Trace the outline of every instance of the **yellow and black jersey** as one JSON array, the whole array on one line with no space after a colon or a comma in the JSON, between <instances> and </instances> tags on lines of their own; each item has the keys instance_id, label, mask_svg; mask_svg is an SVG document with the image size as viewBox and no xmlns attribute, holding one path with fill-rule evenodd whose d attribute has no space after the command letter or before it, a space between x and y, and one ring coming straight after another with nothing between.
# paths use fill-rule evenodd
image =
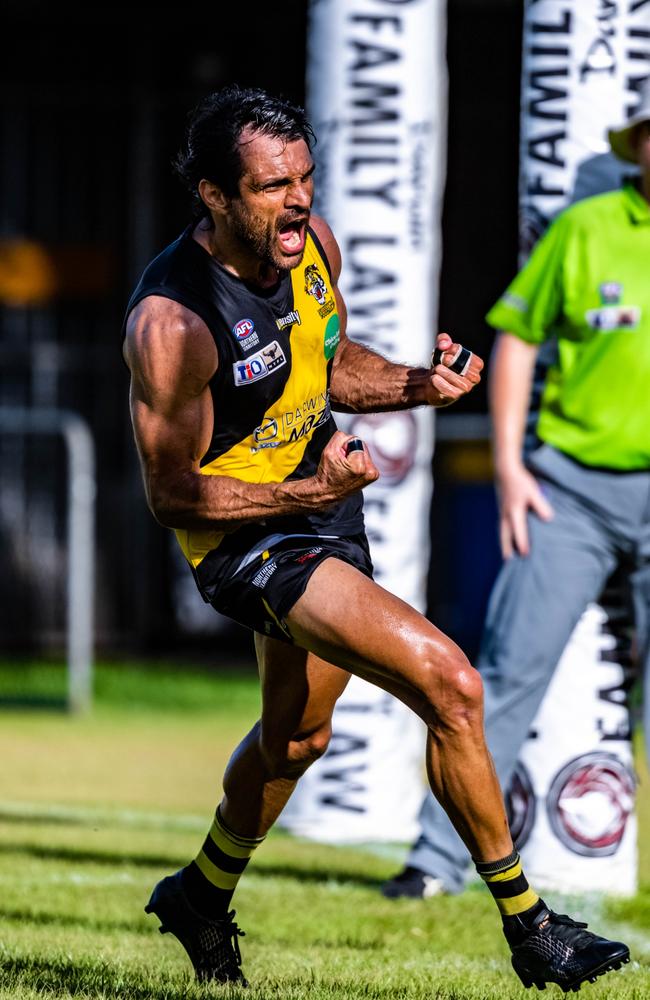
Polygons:
<instances>
[{"instance_id":1,"label":"yellow and black jersey","mask_svg":"<svg viewBox=\"0 0 650 1000\"><path fill-rule=\"evenodd\" d=\"M204 475L228 475L250 483L268 483L308 477L316 471L322 450L336 429L330 409L329 389L332 361L338 344L340 326L327 258L314 232L309 229L302 263L294 269L283 273L277 285L265 291L231 274L194 239L190 227L148 266L129 303L127 313L147 295L159 295L178 301L203 319L214 338L218 353L218 368L209 385L214 406L214 427L211 442L200 464ZM270 518L265 525L272 531L296 531L302 524L308 531L347 537L363 530L362 498L360 493L321 512L298 518ZM195 569L222 544L224 536L218 531L177 530L178 540L188 561ZM234 539L229 532L229 548Z\"/></svg>"}]
</instances>

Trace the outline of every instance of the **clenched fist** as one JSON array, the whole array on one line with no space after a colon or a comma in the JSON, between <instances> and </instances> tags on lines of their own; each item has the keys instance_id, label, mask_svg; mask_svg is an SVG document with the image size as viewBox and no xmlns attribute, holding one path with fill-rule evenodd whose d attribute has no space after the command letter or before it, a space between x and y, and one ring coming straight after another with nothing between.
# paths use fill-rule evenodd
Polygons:
<instances>
[{"instance_id":1,"label":"clenched fist","mask_svg":"<svg viewBox=\"0 0 650 1000\"><path fill-rule=\"evenodd\" d=\"M347 446L353 437L340 431L336 431L322 452L317 472L315 477L323 493L323 503L335 502L357 492L378 479L379 473L372 460L366 447L347 453Z\"/></svg>"},{"instance_id":2,"label":"clenched fist","mask_svg":"<svg viewBox=\"0 0 650 1000\"><path fill-rule=\"evenodd\" d=\"M475 354L471 353L463 375L451 370L450 366L456 362L463 348L459 343L453 342L451 337L445 333L440 333L436 339L436 348L440 355L440 363L434 365L427 389L427 401L431 405L438 407L448 406L469 392L479 383L481 378L480 373L484 366L482 359Z\"/></svg>"}]
</instances>

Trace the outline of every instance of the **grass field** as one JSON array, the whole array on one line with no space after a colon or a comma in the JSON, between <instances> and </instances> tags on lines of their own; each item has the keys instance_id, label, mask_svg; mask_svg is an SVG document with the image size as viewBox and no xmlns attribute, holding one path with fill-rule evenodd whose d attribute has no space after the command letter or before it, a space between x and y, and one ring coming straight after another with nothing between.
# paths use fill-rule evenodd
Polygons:
<instances>
[{"instance_id":1,"label":"grass field","mask_svg":"<svg viewBox=\"0 0 650 1000\"><path fill-rule=\"evenodd\" d=\"M156 918L144 916L143 906L155 881L192 858L203 838L220 791L219 778L229 751L258 711L257 687L252 676L175 673L162 665L144 670L104 666L97 673L97 706L88 718L70 718L52 711L0 710L0 757L3 761L0 806L0 998L120 998L124 1000L171 1000L212 996L317 1000L336 998L398 1000L500 1000L530 996L513 974L491 900L483 887L473 887L462 896L424 902L387 902L378 892L381 881L394 871L401 855L317 846L273 832L250 866L237 895L238 920L248 934L241 944L250 990L195 986L187 958L175 939L158 935ZM645 769L639 799L642 828L642 890L633 900L616 902L596 898L552 899L556 907L588 920L599 931L629 941L634 961L622 971L584 988L580 996L637 1000L650 998L650 797ZM48 695L62 688L62 673L51 668L0 665L0 697L26 690Z\"/></svg>"}]
</instances>

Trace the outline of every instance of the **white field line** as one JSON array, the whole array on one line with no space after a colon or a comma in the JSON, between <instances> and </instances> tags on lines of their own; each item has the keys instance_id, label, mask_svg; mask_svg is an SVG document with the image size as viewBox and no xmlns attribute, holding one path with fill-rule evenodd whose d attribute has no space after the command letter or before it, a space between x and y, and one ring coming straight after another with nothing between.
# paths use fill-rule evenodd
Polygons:
<instances>
[{"instance_id":1,"label":"white field line","mask_svg":"<svg viewBox=\"0 0 650 1000\"><path fill-rule=\"evenodd\" d=\"M38 887L47 884L77 885L87 887L97 887L121 885L145 884L146 879L136 877L132 874L125 872L117 872L105 875L95 875L76 872L62 872L39 875L37 879L23 878L17 880L15 876L0 876L0 885L10 885L14 888L18 885L26 890L34 887Z\"/></svg>"},{"instance_id":2,"label":"white field line","mask_svg":"<svg viewBox=\"0 0 650 1000\"><path fill-rule=\"evenodd\" d=\"M0 824L4 820L11 822L17 820L75 824L87 826L99 823L103 827L119 827L174 831L203 832L208 826L212 818L193 814L162 813L127 809L108 809L79 807L45 803L18 802L4 801L0 805Z\"/></svg>"}]
</instances>

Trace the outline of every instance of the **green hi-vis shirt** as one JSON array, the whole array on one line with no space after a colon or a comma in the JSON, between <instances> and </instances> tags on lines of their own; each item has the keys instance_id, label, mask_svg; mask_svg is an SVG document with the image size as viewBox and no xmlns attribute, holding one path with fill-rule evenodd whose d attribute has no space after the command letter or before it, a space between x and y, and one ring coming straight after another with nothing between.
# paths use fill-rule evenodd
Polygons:
<instances>
[{"instance_id":1,"label":"green hi-vis shirt","mask_svg":"<svg viewBox=\"0 0 650 1000\"><path fill-rule=\"evenodd\" d=\"M536 246L531 257L486 318L489 324L535 345L551 337L557 338L559 361L548 370L537 429L539 437L584 464L621 470L650 469L650 206L635 188L627 184L622 190L582 200L560 214Z\"/></svg>"}]
</instances>

